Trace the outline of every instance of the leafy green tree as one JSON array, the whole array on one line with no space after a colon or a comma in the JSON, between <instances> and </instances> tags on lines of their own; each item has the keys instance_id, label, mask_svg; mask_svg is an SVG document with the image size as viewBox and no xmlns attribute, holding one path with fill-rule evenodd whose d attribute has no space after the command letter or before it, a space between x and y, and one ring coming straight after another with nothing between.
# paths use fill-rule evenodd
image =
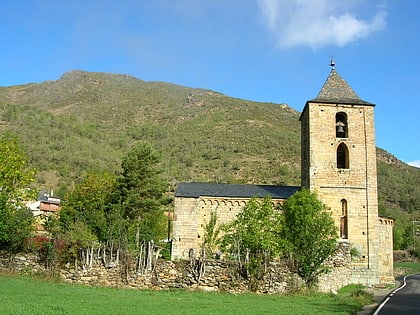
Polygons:
<instances>
[{"instance_id":1,"label":"leafy green tree","mask_svg":"<svg viewBox=\"0 0 420 315\"><path fill-rule=\"evenodd\" d=\"M282 251L284 244L280 236L283 226L283 221L281 213L273 205L270 197L267 197L262 200L253 198L248 203L231 223L224 227L225 234L222 241L222 248L230 253L233 258L237 259L244 276L250 280L251 289L257 289L258 283L266 273L268 265L272 258L278 256Z\"/></svg>"},{"instance_id":2,"label":"leafy green tree","mask_svg":"<svg viewBox=\"0 0 420 315\"><path fill-rule=\"evenodd\" d=\"M73 188L67 195L60 211L59 224L61 228L54 233L56 237L63 240L67 245L67 249L64 255L64 259L74 259L76 268L79 262L86 266L90 266L90 257L93 249L99 247L104 248L113 255L112 249L117 247L121 237L121 226L125 226L124 220L121 217L120 211L115 211L116 207L112 203L112 197L116 190L116 177L108 172L93 172L86 175L86 177ZM54 222L48 222L54 230Z\"/></svg>"},{"instance_id":3,"label":"leafy green tree","mask_svg":"<svg viewBox=\"0 0 420 315\"><path fill-rule=\"evenodd\" d=\"M284 237L288 242L289 252L291 260L297 272L303 279L309 288L316 284L319 275L327 271L323 266L324 261L335 252L337 244L338 230L330 214L323 203L317 198L316 194L304 189L297 192L286 200L282 208L285 222Z\"/></svg>"},{"instance_id":4,"label":"leafy green tree","mask_svg":"<svg viewBox=\"0 0 420 315\"><path fill-rule=\"evenodd\" d=\"M161 175L160 162L160 156L156 150L147 142L140 142L131 149L123 159L121 166L122 172L118 182L119 201L122 207L123 217L131 220L135 227L135 241L138 246L140 241L145 241L165 237L165 231L167 224L166 217L163 216L163 211L162 206L167 199L163 198L168 185Z\"/></svg>"},{"instance_id":5,"label":"leafy green tree","mask_svg":"<svg viewBox=\"0 0 420 315\"><path fill-rule=\"evenodd\" d=\"M28 239L32 234L34 220L32 214L25 204L25 202L32 200L36 197L36 193L29 188L30 183L34 180L35 170L29 167L26 159L18 144L17 139L9 134L0 137L0 234L0 248L8 250L12 254L16 253L24 248Z\"/></svg>"},{"instance_id":6,"label":"leafy green tree","mask_svg":"<svg viewBox=\"0 0 420 315\"><path fill-rule=\"evenodd\" d=\"M219 234L220 236L221 229L218 225L218 216L216 211L212 211L210 215L209 221L205 224L204 228L205 232L204 239L202 246L205 252L206 257L214 258L214 257L218 256L217 249L220 244L221 240Z\"/></svg>"},{"instance_id":7,"label":"leafy green tree","mask_svg":"<svg viewBox=\"0 0 420 315\"><path fill-rule=\"evenodd\" d=\"M108 231L107 213L111 199L112 194L116 187L116 177L106 172L101 173L90 173L79 183L75 187L66 197L60 212L60 220L62 227L66 230L76 222L83 222L97 239L101 241L105 241L107 237Z\"/></svg>"},{"instance_id":8,"label":"leafy green tree","mask_svg":"<svg viewBox=\"0 0 420 315\"><path fill-rule=\"evenodd\" d=\"M97 237L93 234L90 228L86 223L82 222L73 222L64 232L64 238L68 244L68 248L67 252L68 256L67 258L71 258L75 260L75 268L78 269L78 260L80 260L82 264L86 266L90 264L89 253L89 248L92 252L93 249L98 243Z\"/></svg>"},{"instance_id":9,"label":"leafy green tree","mask_svg":"<svg viewBox=\"0 0 420 315\"><path fill-rule=\"evenodd\" d=\"M34 218L30 210L25 206L17 208L15 203L10 203L4 193L0 193L0 249L7 250L12 255L13 255L20 251L25 249L27 244L34 231Z\"/></svg>"}]
</instances>

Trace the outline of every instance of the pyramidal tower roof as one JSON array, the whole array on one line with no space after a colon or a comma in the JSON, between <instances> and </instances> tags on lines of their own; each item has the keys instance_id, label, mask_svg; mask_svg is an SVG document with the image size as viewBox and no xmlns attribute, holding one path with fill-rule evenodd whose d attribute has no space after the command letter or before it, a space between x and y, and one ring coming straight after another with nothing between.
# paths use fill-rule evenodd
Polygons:
<instances>
[{"instance_id":1,"label":"pyramidal tower roof","mask_svg":"<svg viewBox=\"0 0 420 315\"><path fill-rule=\"evenodd\" d=\"M333 67L326 81L322 87L318 95L312 102L317 102L338 103L349 104L370 105L374 105L362 100L353 90L348 84L337 72Z\"/></svg>"}]
</instances>

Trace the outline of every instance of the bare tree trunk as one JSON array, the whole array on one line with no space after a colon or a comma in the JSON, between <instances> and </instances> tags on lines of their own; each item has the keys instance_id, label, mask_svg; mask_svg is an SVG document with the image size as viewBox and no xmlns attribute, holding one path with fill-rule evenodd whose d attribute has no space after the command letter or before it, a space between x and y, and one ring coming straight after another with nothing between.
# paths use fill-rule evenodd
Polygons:
<instances>
[{"instance_id":1,"label":"bare tree trunk","mask_svg":"<svg viewBox=\"0 0 420 315\"><path fill-rule=\"evenodd\" d=\"M94 254L93 256L94 250L94 249L92 246L90 253L90 254L89 268L92 268L93 264L93 260Z\"/></svg>"},{"instance_id":2,"label":"bare tree trunk","mask_svg":"<svg viewBox=\"0 0 420 315\"><path fill-rule=\"evenodd\" d=\"M86 259L84 264L86 268L89 268L89 264L90 258L89 248L86 248L86 253L85 255Z\"/></svg>"},{"instance_id":3,"label":"bare tree trunk","mask_svg":"<svg viewBox=\"0 0 420 315\"><path fill-rule=\"evenodd\" d=\"M86 266L86 262L85 251L83 249L80 249L79 251L81 263L83 269L84 271Z\"/></svg>"},{"instance_id":4,"label":"bare tree trunk","mask_svg":"<svg viewBox=\"0 0 420 315\"><path fill-rule=\"evenodd\" d=\"M146 270L147 272L152 270L152 241L148 241L147 244L147 253Z\"/></svg>"},{"instance_id":5,"label":"bare tree trunk","mask_svg":"<svg viewBox=\"0 0 420 315\"><path fill-rule=\"evenodd\" d=\"M195 249L191 248L189 250L189 257L190 267L193 268L195 259L195 255L194 250Z\"/></svg>"},{"instance_id":6,"label":"bare tree trunk","mask_svg":"<svg viewBox=\"0 0 420 315\"><path fill-rule=\"evenodd\" d=\"M136 232L136 236L135 240L136 244L136 249L138 249L140 245L140 221L141 217L140 216L137 218L138 224L137 222Z\"/></svg>"},{"instance_id":7,"label":"bare tree trunk","mask_svg":"<svg viewBox=\"0 0 420 315\"><path fill-rule=\"evenodd\" d=\"M135 238L136 246L137 250L139 248L140 238L140 227L139 224L136 228L136 236Z\"/></svg>"},{"instance_id":8,"label":"bare tree trunk","mask_svg":"<svg viewBox=\"0 0 420 315\"><path fill-rule=\"evenodd\" d=\"M140 251L137 258L137 273L142 273L143 271L143 262L144 248L142 245L140 248Z\"/></svg>"},{"instance_id":9,"label":"bare tree trunk","mask_svg":"<svg viewBox=\"0 0 420 315\"><path fill-rule=\"evenodd\" d=\"M235 244L237 252L237 257L238 265L241 271L242 267L241 252L240 246L240 242L237 240L235 240Z\"/></svg>"},{"instance_id":10,"label":"bare tree trunk","mask_svg":"<svg viewBox=\"0 0 420 315\"><path fill-rule=\"evenodd\" d=\"M106 247L105 245L102 249L102 260L105 267L107 265L106 252Z\"/></svg>"}]
</instances>

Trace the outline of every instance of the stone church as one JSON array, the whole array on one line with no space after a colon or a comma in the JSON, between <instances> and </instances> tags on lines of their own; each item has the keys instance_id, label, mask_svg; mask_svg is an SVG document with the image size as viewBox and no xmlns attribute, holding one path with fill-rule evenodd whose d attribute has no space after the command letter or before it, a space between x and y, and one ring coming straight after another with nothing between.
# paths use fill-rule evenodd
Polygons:
<instances>
[{"instance_id":1,"label":"stone church","mask_svg":"<svg viewBox=\"0 0 420 315\"><path fill-rule=\"evenodd\" d=\"M307 101L300 117L301 127L301 185L318 195L319 199L329 208L339 230L339 243L347 243L352 252L357 254L346 269L338 271L343 275L343 285L347 283L361 283L367 285L393 282L393 246L392 231L394 222L392 218L378 216L378 202L374 116L375 105L361 99L333 67L326 81L315 99ZM208 222L212 211L217 211L219 223L230 222L252 197L263 198L269 194L275 204L281 203L301 187L258 185L238 185L207 183L180 183L176 191L173 227L172 259L186 259L191 248L198 251L204 236L204 226Z\"/></svg>"}]
</instances>

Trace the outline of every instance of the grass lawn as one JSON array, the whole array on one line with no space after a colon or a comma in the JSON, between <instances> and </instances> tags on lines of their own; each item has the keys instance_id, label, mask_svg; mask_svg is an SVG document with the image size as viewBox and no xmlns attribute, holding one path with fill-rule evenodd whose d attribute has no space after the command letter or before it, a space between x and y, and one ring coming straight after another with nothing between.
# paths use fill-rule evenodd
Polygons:
<instances>
[{"instance_id":1,"label":"grass lawn","mask_svg":"<svg viewBox=\"0 0 420 315\"><path fill-rule=\"evenodd\" d=\"M0 314L146 314L271 314L352 314L361 309L363 304L368 304L366 295L358 288L354 286L340 291L338 295L325 294L281 296L277 295L267 295L215 293L192 292L182 291L142 291L131 289L118 289L82 286L11 276L0 275Z\"/></svg>"},{"instance_id":2,"label":"grass lawn","mask_svg":"<svg viewBox=\"0 0 420 315\"><path fill-rule=\"evenodd\" d=\"M408 275L418 273L420 273L420 263L418 262L395 262L394 265L394 270L398 270L400 275Z\"/></svg>"}]
</instances>

